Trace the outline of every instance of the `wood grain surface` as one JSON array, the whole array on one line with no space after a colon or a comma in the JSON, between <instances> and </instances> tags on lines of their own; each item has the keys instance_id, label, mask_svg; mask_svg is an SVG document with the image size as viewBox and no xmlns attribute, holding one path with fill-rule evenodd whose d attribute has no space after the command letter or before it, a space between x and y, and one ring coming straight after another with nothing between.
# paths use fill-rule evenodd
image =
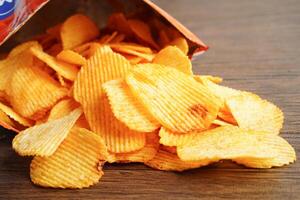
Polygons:
<instances>
[{"instance_id":1,"label":"wood grain surface","mask_svg":"<svg viewBox=\"0 0 300 200\"><path fill-rule=\"evenodd\" d=\"M233 0L171 0L157 0L155 2L170 13L203 39L211 48L208 52L194 59L193 63L195 72L199 74L212 74L224 77L224 84L236 88L254 92L273 102L283 109L285 116L285 124L281 135L295 147L297 152L300 153L300 33L300 0L253 0L249 1ZM221 199L225 198L236 199L300 199L300 161L285 167L265 170L249 169L228 162L220 163L207 167L180 173L156 171L139 164L109 165L105 167L105 174L99 184L88 189L80 190L64 190L46 189L35 186L30 182L28 166L30 162L30 158L19 157L12 151L11 146L12 133L6 132L7 137L0 139L0 199L144 199ZM5 135L5 130L1 130L1 135Z\"/></svg>"}]
</instances>

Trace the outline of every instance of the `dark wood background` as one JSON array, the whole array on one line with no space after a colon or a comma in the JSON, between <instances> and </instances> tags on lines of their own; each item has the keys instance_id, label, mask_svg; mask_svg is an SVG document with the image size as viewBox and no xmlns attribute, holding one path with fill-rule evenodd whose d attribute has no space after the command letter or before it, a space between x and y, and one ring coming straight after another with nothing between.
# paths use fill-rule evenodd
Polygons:
<instances>
[{"instance_id":1,"label":"dark wood background","mask_svg":"<svg viewBox=\"0 0 300 200\"><path fill-rule=\"evenodd\" d=\"M207 53L198 57L194 60L194 69L196 73L218 75L225 78L224 84L236 88L255 92L273 102L282 108L286 118L282 134L296 149L300 154L300 49L300 0L253 0L249 1L233 0L157 0L156 3L169 12L202 38L211 48ZM298 162L289 166L265 170L247 169L228 162L216 164L212 166L180 173L156 171L139 164L113 165L105 166L105 174L100 183L88 189L80 190L64 190L46 189L35 186L30 182L28 166L30 162L29 158L18 157L11 149L11 135L0 140L0 199L119 199L196 199L200 198L215 199L227 198L234 199L300 199L300 163Z\"/></svg>"}]
</instances>

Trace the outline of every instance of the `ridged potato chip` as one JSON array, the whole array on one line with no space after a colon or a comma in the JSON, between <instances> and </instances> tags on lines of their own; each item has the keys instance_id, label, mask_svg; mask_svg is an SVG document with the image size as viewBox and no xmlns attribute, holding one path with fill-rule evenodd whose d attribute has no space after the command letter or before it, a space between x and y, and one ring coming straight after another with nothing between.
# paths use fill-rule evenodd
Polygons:
<instances>
[{"instance_id":1,"label":"ridged potato chip","mask_svg":"<svg viewBox=\"0 0 300 200\"><path fill-rule=\"evenodd\" d=\"M211 160L193 161L184 161L180 160L176 154L173 154L166 151L160 150L159 150L153 159L152 159L148 161L144 164L154 169L156 169L166 171L183 171L191 169L197 168L208 165L213 162L215 161Z\"/></svg>"},{"instance_id":2,"label":"ridged potato chip","mask_svg":"<svg viewBox=\"0 0 300 200\"><path fill-rule=\"evenodd\" d=\"M90 41L96 38L99 34L99 30L95 23L88 17L84 15L80 14L75 14L67 19L62 25L60 34L63 47L63 49L71 49L86 42Z\"/></svg>"},{"instance_id":3,"label":"ridged potato chip","mask_svg":"<svg viewBox=\"0 0 300 200\"><path fill-rule=\"evenodd\" d=\"M132 94L126 82L122 79L117 79L119 80L114 80L107 82L103 84L103 88L107 95L113 112L115 117L122 122L131 129L142 132L152 132L160 127L159 123Z\"/></svg>"},{"instance_id":4,"label":"ridged potato chip","mask_svg":"<svg viewBox=\"0 0 300 200\"><path fill-rule=\"evenodd\" d=\"M134 43L120 42L122 43L116 43L110 44L110 46L112 49L117 48L123 49L122 48L126 49L130 49L130 50L142 53L149 54L153 54L153 52L151 48L143 46L144 45L141 45Z\"/></svg>"},{"instance_id":5,"label":"ridged potato chip","mask_svg":"<svg viewBox=\"0 0 300 200\"><path fill-rule=\"evenodd\" d=\"M172 67L184 73L189 75L193 75L192 66L190 59L178 48L175 46L168 46L163 49L154 57L153 62L154 63L164 65L170 67Z\"/></svg>"},{"instance_id":6,"label":"ridged potato chip","mask_svg":"<svg viewBox=\"0 0 300 200\"><path fill-rule=\"evenodd\" d=\"M228 159L234 160L237 159L249 158L260 159L271 159L277 156L276 146L279 145L278 141L274 139L276 136L270 136L269 134L244 130L234 126L222 126L217 128L209 130L197 135L191 143L187 143L183 146L177 147L177 152L180 159L187 161L194 161L206 159L210 160L211 159L217 160Z\"/></svg>"},{"instance_id":7,"label":"ridged potato chip","mask_svg":"<svg viewBox=\"0 0 300 200\"><path fill-rule=\"evenodd\" d=\"M144 22L140 20L136 19L128 19L127 22L132 31L136 36L137 37L144 42L148 44L152 47L156 49L159 49L159 47L154 40L151 33L150 27Z\"/></svg>"},{"instance_id":8,"label":"ridged potato chip","mask_svg":"<svg viewBox=\"0 0 300 200\"><path fill-rule=\"evenodd\" d=\"M134 151L143 148L145 144L145 133L133 131L128 128L114 117L107 98L102 88L102 84L110 80L121 78L125 77L131 66L129 62L125 58L118 54L113 52L108 46L102 46L96 50L95 54L88 60L86 65L82 67L74 84L74 97L83 107L84 112L91 129L92 130L103 137L108 147L109 151L116 153L121 153Z\"/></svg>"},{"instance_id":9,"label":"ridged potato chip","mask_svg":"<svg viewBox=\"0 0 300 200\"><path fill-rule=\"evenodd\" d=\"M46 113L57 101L61 99L67 95L67 90L59 86L59 84L47 74L43 71L38 68L30 67L25 65L17 67L12 76L6 89L6 93L8 94L12 107L16 112L25 117L36 120L43 117Z\"/></svg>"},{"instance_id":10,"label":"ridged potato chip","mask_svg":"<svg viewBox=\"0 0 300 200\"><path fill-rule=\"evenodd\" d=\"M162 144L166 146L183 146L188 143L191 143L198 134L202 134L201 132L197 132L181 133L174 132L169 130L164 127L162 127L159 132L160 140L160 144Z\"/></svg>"},{"instance_id":11,"label":"ridged potato chip","mask_svg":"<svg viewBox=\"0 0 300 200\"><path fill-rule=\"evenodd\" d=\"M63 99L53 106L52 109L51 108L47 121L58 119L63 117L67 115L72 112L72 111L80 106L76 101L70 98L66 99Z\"/></svg>"},{"instance_id":12,"label":"ridged potato chip","mask_svg":"<svg viewBox=\"0 0 300 200\"><path fill-rule=\"evenodd\" d=\"M57 60L58 59L65 62L76 65L80 65L81 66L85 64L86 63L86 59L84 57L77 53L71 50L65 50L61 51L57 56Z\"/></svg>"},{"instance_id":13,"label":"ridged potato chip","mask_svg":"<svg viewBox=\"0 0 300 200\"><path fill-rule=\"evenodd\" d=\"M134 152L128 153L118 153L114 155L115 160L113 161L116 162L124 163L133 162L146 162L154 158L159 148L159 138L156 132L152 132L154 133L147 133L146 136L146 142L145 146L141 149Z\"/></svg>"},{"instance_id":14,"label":"ridged potato chip","mask_svg":"<svg viewBox=\"0 0 300 200\"><path fill-rule=\"evenodd\" d=\"M41 157L37 156L31 161L30 170L30 175L32 182L43 187L62 188L85 188L97 183L103 175L102 167L106 159L106 147L101 137L85 129L72 129L69 135L62 143L54 154L48 157Z\"/></svg>"},{"instance_id":15,"label":"ridged potato chip","mask_svg":"<svg viewBox=\"0 0 300 200\"><path fill-rule=\"evenodd\" d=\"M69 132L77 120L82 114L82 110L79 108L73 111L68 115L64 117L54 120L52 120L43 124L36 125L25 130L20 132L13 140L12 145L14 150L19 154L23 156L48 156L52 155L67 136Z\"/></svg>"},{"instance_id":16,"label":"ridged potato chip","mask_svg":"<svg viewBox=\"0 0 300 200\"><path fill-rule=\"evenodd\" d=\"M196 130L202 130L208 128L214 119L216 119L220 104L220 100L215 96L205 87L193 79L193 77L187 75L173 68L163 66L156 64L140 64L132 70L130 74L126 77L126 81L133 93L156 119L165 127L175 132L190 132Z\"/></svg>"},{"instance_id":17,"label":"ridged potato chip","mask_svg":"<svg viewBox=\"0 0 300 200\"><path fill-rule=\"evenodd\" d=\"M187 42L185 38L181 37L180 37L178 38L177 38L169 43L168 45L172 46L176 46L177 47L186 55L188 55L189 47Z\"/></svg>"},{"instance_id":18,"label":"ridged potato chip","mask_svg":"<svg viewBox=\"0 0 300 200\"><path fill-rule=\"evenodd\" d=\"M8 58L16 57L17 56L21 53L23 53L23 52L28 50L32 47L36 47L39 48L42 46L36 41L29 41L24 43L23 43L19 45L12 49L8 55Z\"/></svg>"},{"instance_id":19,"label":"ridged potato chip","mask_svg":"<svg viewBox=\"0 0 300 200\"><path fill-rule=\"evenodd\" d=\"M234 96L226 100L226 104L229 109L237 122L238 126L242 128L247 129L261 131L265 131L271 134L279 134L283 124L284 117L282 111L278 107L271 103L266 100L262 99L256 95L252 95L251 93L243 93L240 95Z\"/></svg>"},{"instance_id":20,"label":"ridged potato chip","mask_svg":"<svg viewBox=\"0 0 300 200\"><path fill-rule=\"evenodd\" d=\"M110 45L114 51L121 53L126 54L137 56L144 59L149 62L151 62L153 59L155 55L151 53L152 54L147 53L143 53L135 50L129 49L131 48L119 47L114 45Z\"/></svg>"},{"instance_id":21,"label":"ridged potato chip","mask_svg":"<svg viewBox=\"0 0 300 200\"><path fill-rule=\"evenodd\" d=\"M32 53L34 55L39 59L44 62L51 68L65 78L69 80L74 81L76 77L79 70L78 69L75 65L70 65L72 64L67 63L57 60L53 57L42 51L42 49L36 48L30 48L30 50Z\"/></svg>"}]
</instances>

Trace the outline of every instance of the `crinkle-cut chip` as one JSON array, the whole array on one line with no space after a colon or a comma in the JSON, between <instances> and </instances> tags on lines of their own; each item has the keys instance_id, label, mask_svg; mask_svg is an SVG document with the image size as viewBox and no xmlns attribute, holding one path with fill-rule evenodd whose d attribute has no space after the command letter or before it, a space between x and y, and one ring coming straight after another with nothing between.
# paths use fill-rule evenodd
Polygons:
<instances>
[{"instance_id":1,"label":"crinkle-cut chip","mask_svg":"<svg viewBox=\"0 0 300 200\"><path fill-rule=\"evenodd\" d=\"M60 34L63 46L63 49L71 49L86 42L90 41L96 38L99 34L99 30L95 23L88 17L84 15L80 14L75 14L67 19L62 25Z\"/></svg>"},{"instance_id":2,"label":"crinkle-cut chip","mask_svg":"<svg viewBox=\"0 0 300 200\"><path fill-rule=\"evenodd\" d=\"M61 43L57 43L53 45L48 49L47 48L46 53L54 57L55 57L62 51L62 47Z\"/></svg>"},{"instance_id":3,"label":"crinkle-cut chip","mask_svg":"<svg viewBox=\"0 0 300 200\"><path fill-rule=\"evenodd\" d=\"M144 22L140 20L136 19L130 19L126 22L128 22L129 26L134 34L135 34L137 38L138 38L142 41L146 43L152 47L156 49L159 49L159 47L154 40L151 33L150 27Z\"/></svg>"},{"instance_id":4,"label":"crinkle-cut chip","mask_svg":"<svg viewBox=\"0 0 300 200\"><path fill-rule=\"evenodd\" d=\"M20 124L24 126L28 127L33 125L33 121L32 121L21 116L17 113L10 107L0 102L0 111L4 112L4 113L12 119L19 123Z\"/></svg>"},{"instance_id":5,"label":"crinkle-cut chip","mask_svg":"<svg viewBox=\"0 0 300 200\"><path fill-rule=\"evenodd\" d=\"M53 154L57 149L62 142L67 136L73 126L82 113L81 107L73 111L68 115L64 117L54 120L48 122L43 124L36 125L25 130L20 132L13 140L12 145L14 150L19 154L23 156L49 156Z\"/></svg>"},{"instance_id":6,"label":"crinkle-cut chip","mask_svg":"<svg viewBox=\"0 0 300 200\"><path fill-rule=\"evenodd\" d=\"M115 160L113 161L116 162L124 163L133 162L146 162L154 158L159 148L159 138L156 131L152 133L147 133L146 138L146 142L145 146L141 149L134 152L128 153L118 153L114 155Z\"/></svg>"},{"instance_id":7,"label":"crinkle-cut chip","mask_svg":"<svg viewBox=\"0 0 300 200\"><path fill-rule=\"evenodd\" d=\"M76 101L70 98L66 99L63 99L59 101L59 102L54 105L50 111L48 118L48 121L58 119L63 117L67 115L72 112L72 111L80 106Z\"/></svg>"},{"instance_id":8,"label":"crinkle-cut chip","mask_svg":"<svg viewBox=\"0 0 300 200\"><path fill-rule=\"evenodd\" d=\"M271 103L266 100L264 100L257 96L249 93L242 93L242 95L234 96L226 100L226 104L229 109L237 122L238 126L242 128L247 129L261 131L265 131L271 134L279 134L283 124L284 117L282 111L278 107Z\"/></svg>"},{"instance_id":9,"label":"crinkle-cut chip","mask_svg":"<svg viewBox=\"0 0 300 200\"><path fill-rule=\"evenodd\" d=\"M218 84L222 82L223 80L223 78L218 76L206 75L194 75L195 80L196 80L201 83L206 84L205 80L206 81L208 80L216 84Z\"/></svg>"},{"instance_id":10,"label":"crinkle-cut chip","mask_svg":"<svg viewBox=\"0 0 300 200\"><path fill-rule=\"evenodd\" d=\"M126 78L126 81L133 93L156 119L165 127L175 132L188 132L196 130L202 130L208 128L214 119L216 119L220 104L220 100L215 96L204 86L194 80L192 76L187 75L173 68L155 64L140 64L131 71Z\"/></svg>"},{"instance_id":11,"label":"crinkle-cut chip","mask_svg":"<svg viewBox=\"0 0 300 200\"><path fill-rule=\"evenodd\" d=\"M58 40L62 39L60 38L60 34L62 25L60 22L59 24L55 24L57 25L51 27L46 30L46 33L51 36L57 39Z\"/></svg>"},{"instance_id":12,"label":"crinkle-cut chip","mask_svg":"<svg viewBox=\"0 0 300 200\"><path fill-rule=\"evenodd\" d=\"M178 38L177 38L169 43L168 45L172 46L176 46L177 47L186 55L188 54L189 48L188 44L185 38L181 37L180 37Z\"/></svg>"},{"instance_id":13,"label":"crinkle-cut chip","mask_svg":"<svg viewBox=\"0 0 300 200\"><path fill-rule=\"evenodd\" d=\"M147 47L134 43L131 43L124 42L120 43L110 44L111 49L112 48L116 47L117 48L122 48L129 49L134 51L143 53L148 54L152 54L153 52L151 48Z\"/></svg>"},{"instance_id":14,"label":"crinkle-cut chip","mask_svg":"<svg viewBox=\"0 0 300 200\"><path fill-rule=\"evenodd\" d=\"M69 135L62 143L54 154L48 157L42 157L36 156L32 161L30 167L30 176L33 183L44 187L61 188L85 188L97 183L103 175L102 167L105 162L106 158L105 152L107 151L106 147L101 137L85 129L72 129Z\"/></svg>"},{"instance_id":15,"label":"crinkle-cut chip","mask_svg":"<svg viewBox=\"0 0 300 200\"><path fill-rule=\"evenodd\" d=\"M183 133L179 133L173 132L163 127L162 127L159 132L160 140L160 144L162 144L166 146L183 146L186 144L191 143L198 134L203 134L200 132L195 132Z\"/></svg>"},{"instance_id":16,"label":"crinkle-cut chip","mask_svg":"<svg viewBox=\"0 0 300 200\"><path fill-rule=\"evenodd\" d=\"M113 112L115 117L122 122L131 129L136 131L143 132L152 132L160 127L159 123L132 94L126 82L122 79L117 79L119 80L114 80L107 82L103 84L103 88L107 95Z\"/></svg>"},{"instance_id":17,"label":"crinkle-cut chip","mask_svg":"<svg viewBox=\"0 0 300 200\"><path fill-rule=\"evenodd\" d=\"M86 65L82 67L74 84L74 90L73 94L76 101L80 102L83 107L85 116L92 130L103 137L110 151L116 153L130 152L141 149L145 144L145 133L136 132L131 130L115 118L112 112L108 101L102 88L102 84L110 80L121 78L124 78L131 67L130 63L125 58L118 54L113 52L108 46L102 46L96 50L95 54L88 60Z\"/></svg>"},{"instance_id":18,"label":"crinkle-cut chip","mask_svg":"<svg viewBox=\"0 0 300 200\"><path fill-rule=\"evenodd\" d=\"M11 130L15 132L19 132L19 131L16 127L14 123L1 109L0 107L0 126L1 126L7 129Z\"/></svg>"},{"instance_id":19,"label":"crinkle-cut chip","mask_svg":"<svg viewBox=\"0 0 300 200\"><path fill-rule=\"evenodd\" d=\"M82 55L87 58L89 58L94 55L98 48L99 49L101 46L101 44L97 43L92 43L90 46L90 47L86 53L85 51Z\"/></svg>"},{"instance_id":20,"label":"crinkle-cut chip","mask_svg":"<svg viewBox=\"0 0 300 200\"><path fill-rule=\"evenodd\" d=\"M270 135L265 133L256 133L239 128L235 126L222 126L220 127L203 132L195 137L193 141L182 146L177 147L177 152L180 159L187 161L194 161L206 159L210 160L211 159L221 160L224 159L230 159L232 160L244 158L252 158L256 159L258 158L269 159L273 158L277 156L276 147L279 144Z\"/></svg>"},{"instance_id":21,"label":"crinkle-cut chip","mask_svg":"<svg viewBox=\"0 0 300 200\"><path fill-rule=\"evenodd\" d=\"M154 57L153 62L154 63L164 65L170 67L172 67L184 73L189 75L193 75L192 66L190 59L178 48L175 46L168 46L163 49Z\"/></svg>"},{"instance_id":22,"label":"crinkle-cut chip","mask_svg":"<svg viewBox=\"0 0 300 200\"><path fill-rule=\"evenodd\" d=\"M210 160L192 161L184 161L180 160L176 154L173 154L163 150L159 150L157 154L156 154L154 158L144 163L146 165L154 169L156 169L166 171L182 171L197 168L204 166L206 166L213 162L214 162L214 160Z\"/></svg>"},{"instance_id":23,"label":"crinkle-cut chip","mask_svg":"<svg viewBox=\"0 0 300 200\"><path fill-rule=\"evenodd\" d=\"M232 126L233 124L227 122L217 118L217 120L216 118L213 122L214 125L223 126Z\"/></svg>"},{"instance_id":24,"label":"crinkle-cut chip","mask_svg":"<svg viewBox=\"0 0 300 200\"><path fill-rule=\"evenodd\" d=\"M71 50L65 50L61 51L57 56L57 60L58 59L71 64L78 65L82 66L83 65L86 63L86 59L82 56L76 52L75 52Z\"/></svg>"},{"instance_id":25,"label":"crinkle-cut chip","mask_svg":"<svg viewBox=\"0 0 300 200\"><path fill-rule=\"evenodd\" d=\"M268 137L272 138L269 140L265 140L266 144L264 145L267 145L272 146L274 151L277 153L275 157L270 159L248 158L235 159L234 161L245 166L253 168L265 168L278 167L292 163L296 160L296 155L295 151L291 145L285 140L282 138L278 136L271 135ZM261 134L265 134L267 133L263 133Z\"/></svg>"},{"instance_id":26,"label":"crinkle-cut chip","mask_svg":"<svg viewBox=\"0 0 300 200\"><path fill-rule=\"evenodd\" d=\"M14 72L6 89L6 92L8 95L12 106L15 111L24 117L36 120L43 117L46 113L57 101L61 99L67 95L67 89L60 87L58 83L49 76L49 75L37 68L24 66L19 66Z\"/></svg>"},{"instance_id":27,"label":"crinkle-cut chip","mask_svg":"<svg viewBox=\"0 0 300 200\"><path fill-rule=\"evenodd\" d=\"M57 60L53 57L46 53L41 49L35 48L30 48L30 50L32 53L34 55L39 59L46 63L48 66L61 75L66 79L74 81L76 77L79 70L78 69L75 65L70 65L72 64L67 63Z\"/></svg>"},{"instance_id":28,"label":"crinkle-cut chip","mask_svg":"<svg viewBox=\"0 0 300 200\"><path fill-rule=\"evenodd\" d=\"M168 152L172 154L176 154L177 156L177 147L173 146L166 146L161 144L159 148L161 148L159 149L167 152Z\"/></svg>"},{"instance_id":29,"label":"crinkle-cut chip","mask_svg":"<svg viewBox=\"0 0 300 200\"><path fill-rule=\"evenodd\" d=\"M137 56L146 60L150 62L152 61L155 56L154 54L143 53L130 49L123 47L121 47L115 46L113 44L112 49L115 51L121 53L123 53L131 55Z\"/></svg>"},{"instance_id":30,"label":"crinkle-cut chip","mask_svg":"<svg viewBox=\"0 0 300 200\"><path fill-rule=\"evenodd\" d=\"M36 41L29 41L24 43L23 43L19 45L12 49L8 55L8 58L11 58L16 56L23 52L28 50L32 47L34 47L41 48L40 44Z\"/></svg>"}]
</instances>

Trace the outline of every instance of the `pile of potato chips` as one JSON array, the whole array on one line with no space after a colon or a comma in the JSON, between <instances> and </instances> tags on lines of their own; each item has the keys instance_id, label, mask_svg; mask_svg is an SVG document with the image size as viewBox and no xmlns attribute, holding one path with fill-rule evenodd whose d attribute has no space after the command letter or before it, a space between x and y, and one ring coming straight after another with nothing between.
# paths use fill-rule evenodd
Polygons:
<instances>
[{"instance_id":1,"label":"pile of potato chips","mask_svg":"<svg viewBox=\"0 0 300 200\"><path fill-rule=\"evenodd\" d=\"M189 44L178 31L156 19L147 23L135 18L127 18L121 13L115 13L109 17L107 26L100 31L93 21L81 14L72 15L62 23L48 29L46 33L16 47L0 61L0 125L17 132L12 145L17 153L23 156L34 156L30 166L30 176L33 183L46 187L61 188L85 188L97 183L103 174L102 167L106 162L115 163L141 162L154 169L170 171L181 171L208 165L226 159L248 167L257 168L265 168L278 167L294 162L296 158L295 152L289 143L279 136L284 117L282 111L273 104L252 93L238 90L219 85L223 78L206 75L194 75L189 57Z\"/></svg>"}]
</instances>

